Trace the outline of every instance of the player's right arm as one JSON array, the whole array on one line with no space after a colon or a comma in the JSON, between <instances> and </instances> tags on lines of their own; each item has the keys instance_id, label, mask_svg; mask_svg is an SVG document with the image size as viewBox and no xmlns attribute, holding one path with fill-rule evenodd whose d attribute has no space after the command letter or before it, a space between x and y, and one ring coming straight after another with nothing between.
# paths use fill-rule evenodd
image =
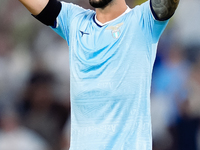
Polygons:
<instances>
[{"instance_id":1,"label":"player's right arm","mask_svg":"<svg viewBox=\"0 0 200 150\"><path fill-rule=\"evenodd\" d=\"M42 11L46 6L49 1L50 0L18 0L34 15L38 15L41 11L42 13Z\"/></svg>"},{"instance_id":2,"label":"player's right arm","mask_svg":"<svg viewBox=\"0 0 200 150\"><path fill-rule=\"evenodd\" d=\"M54 0L19 0L32 14L34 17L46 25L51 26L55 26L55 22L57 17L60 12L62 6L60 1Z\"/></svg>"}]
</instances>

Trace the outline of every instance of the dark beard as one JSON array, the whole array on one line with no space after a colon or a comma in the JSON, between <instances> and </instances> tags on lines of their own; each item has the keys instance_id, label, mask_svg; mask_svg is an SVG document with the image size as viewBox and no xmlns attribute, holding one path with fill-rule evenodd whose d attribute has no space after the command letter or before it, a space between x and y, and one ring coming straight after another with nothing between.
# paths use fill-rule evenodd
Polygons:
<instances>
[{"instance_id":1,"label":"dark beard","mask_svg":"<svg viewBox=\"0 0 200 150\"><path fill-rule=\"evenodd\" d=\"M113 0L98 0L100 1L94 0L89 0L90 5L95 8L104 8Z\"/></svg>"}]
</instances>

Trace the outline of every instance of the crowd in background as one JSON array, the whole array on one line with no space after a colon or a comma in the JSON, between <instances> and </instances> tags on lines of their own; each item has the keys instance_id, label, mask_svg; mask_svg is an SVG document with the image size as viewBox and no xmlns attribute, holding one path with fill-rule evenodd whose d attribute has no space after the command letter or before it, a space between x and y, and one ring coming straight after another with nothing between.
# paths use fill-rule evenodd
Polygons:
<instances>
[{"instance_id":1,"label":"crowd in background","mask_svg":"<svg viewBox=\"0 0 200 150\"><path fill-rule=\"evenodd\" d=\"M19 1L5 0L1 0L0 5L0 106L0 150L65 150L69 148L70 140L70 96L68 46L66 42L49 28L43 25L32 16ZM200 150L200 63L200 0L181 0L178 8L161 37L158 47L158 50L153 72L152 81L151 104L152 116L153 150ZM90 8L88 0L74 0L69 1L80 5L86 8ZM136 5L145 1L143 0L127 0L128 5L132 8Z\"/></svg>"}]
</instances>

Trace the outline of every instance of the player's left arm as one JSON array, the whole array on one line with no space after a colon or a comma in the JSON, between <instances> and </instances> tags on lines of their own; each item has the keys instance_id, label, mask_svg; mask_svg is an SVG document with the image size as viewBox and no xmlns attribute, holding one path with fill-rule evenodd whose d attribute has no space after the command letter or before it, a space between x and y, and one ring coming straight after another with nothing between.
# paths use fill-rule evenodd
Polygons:
<instances>
[{"instance_id":1,"label":"player's left arm","mask_svg":"<svg viewBox=\"0 0 200 150\"><path fill-rule=\"evenodd\" d=\"M168 19L173 16L174 13L178 5L180 0L150 0L151 9L154 16L156 20L158 20L163 21Z\"/></svg>"}]
</instances>

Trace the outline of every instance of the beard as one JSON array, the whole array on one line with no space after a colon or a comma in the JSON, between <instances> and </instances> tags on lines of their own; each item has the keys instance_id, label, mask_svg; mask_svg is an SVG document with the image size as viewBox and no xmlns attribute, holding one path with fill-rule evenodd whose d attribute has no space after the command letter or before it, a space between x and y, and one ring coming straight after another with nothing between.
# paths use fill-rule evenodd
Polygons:
<instances>
[{"instance_id":1,"label":"beard","mask_svg":"<svg viewBox=\"0 0 200 150\"><path fill-rule=\"evenodd\" d=\"M90 5L95 8L104 8L112 1L114 0L89 0Z\"/></svg>"}]
</instances>

